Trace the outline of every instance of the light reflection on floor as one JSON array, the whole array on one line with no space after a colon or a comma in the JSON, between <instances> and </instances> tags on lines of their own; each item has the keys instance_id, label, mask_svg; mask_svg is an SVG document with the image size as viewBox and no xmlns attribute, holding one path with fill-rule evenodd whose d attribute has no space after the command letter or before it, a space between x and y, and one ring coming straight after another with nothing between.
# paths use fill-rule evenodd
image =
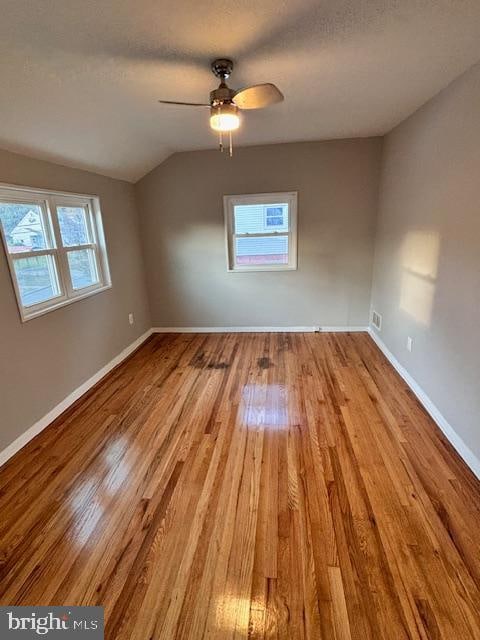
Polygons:
<instances>
[{"instance_id":1,"label":"light reflection on floor","mask_svg":"<svg viewBox=\"0 0 480 640\"><path fill-rule=\"evenodd\" d=\"M84 546L95 529L100 519L104 512L104 508L102 505L96 492L97 483L95 478L89 478L78 485L75 490L73 495L70 500L70 507L74 515L74 521L71 530L71 534L72 542L80 548Z\"/></svg>"},{"instance_id":2,"label":"light reflection on floor","mask_svg":"<svg viewBox=\"0 0 480 640\"><path fill-rule=\"evenodd\" d=\"M105 453L105 460L108 466L109 471L105 479L105 487L107 492L111 495L115 495L127 479L131 471L132 465L132 459L133 451L128 449L128 440L122 437L120 437L109 445Z\"/></svg>"},{"instance_id":3,"label":"light reflection on floor","mask_svg":"<svg viewBox=\"0 0 480 640\"><path fill-rule=\"evenodd\" d=\"M223 594L216 600L215 615L215 626L217 630L230 633L235 633L235 637L245 637L248 632L248 626L250 614L250 598L238 596L231 594Z\"/></svg>"},{"instance_id":4,"label":"light reflection on floor","mask_svg":"<svg viewBox=\"0 0 480 640\"><path fill-rule=\"evenodd\" d=\"M251 383L244 386L242 392L242 398L239 410L239 422L241 426L248 428L259 428L275 430L286 430L291 422L288 407L288 390L286 385L278 384L261 384Z\"/></svg>"},{"instance_id":5,"label":"light reflection on floor","mask_svg":"<svg viewBox=\"0 0 480 640\"><path fill-rule=\"evenodd\" d=\"M72 540L79 547L83 547L94 532L106 509L109 505L110 500L115 496L125 483L131 471L132 463L129 458L128 443L125 438L120 437L107 445L103 454L108 471L102 481L96 474L80 482L74 489L73 494L69 501L71 509L74 515L74 521L72 529ZM101 489L97 486L101 483Z\"/></svg>"}]
</instances>

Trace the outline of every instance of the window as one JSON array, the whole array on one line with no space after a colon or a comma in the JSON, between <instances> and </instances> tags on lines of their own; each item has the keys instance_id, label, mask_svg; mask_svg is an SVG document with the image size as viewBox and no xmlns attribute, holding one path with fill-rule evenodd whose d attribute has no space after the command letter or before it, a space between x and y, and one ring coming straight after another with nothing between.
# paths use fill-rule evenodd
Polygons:
<instances>
[{"instance_id":1,"label":"window","mask_svg":"<svg viewBox=\"0 0 480 640\"><path fill-rule=\"evenodd\" d=\"M22 320L27 320L105 289L111 286L98 197L67 194L9 186L0 186L0 230Z\"/></svg>"},{"instance_id":2,"label":"window","mask_svg":"<svg viewBox=\"0 0 480 640\"><path fill-rule=\"evenodd\" d=\"M281 193L228 196L224 196L224 204L226 231L228 271L259 271L292 270L297 269L297 194L293 192Z\"/></svg>"}]
</instances>

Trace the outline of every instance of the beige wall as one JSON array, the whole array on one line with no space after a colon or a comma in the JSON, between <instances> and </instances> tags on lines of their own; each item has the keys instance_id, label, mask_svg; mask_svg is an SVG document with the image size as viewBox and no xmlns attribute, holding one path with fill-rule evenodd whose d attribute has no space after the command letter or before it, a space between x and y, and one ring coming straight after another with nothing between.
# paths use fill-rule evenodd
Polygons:
<instances>
[{"instance_id":1,"label":"beige wall","mask_svg":"<svg viewBox=\"0 0 480 640\"><path fill-rule=\"evenodd\" d=\"M4 250L0 247L0 451L38 420L76 388L100 369L150 327L150 322L139 239L137 213L132 185L93 174L0 151L0 182L100 195L113 287L111 289L29 321L25 325L21 323ZM133 327L128 324L128 312L134 312L136 321Z\"/></svg>"},{"instance_id":2,"label":"beige wall","mask_svg":"<svg viewBox=\"0 0 480 640\"><path fill-rule=\"evenodd\" d=\"M480 456L480 67L477 65L398 127L385 138L379 206L378 232L371 306L383 315L383 327L380 337L401 363L416 380L474 454ZM407 335L414 338L412 354L406 350Z\"/></svg>"},{"instance_id":3,"label":"beige wall","mask_svg":"<svg viewBox=\"0 0 480 640\"><path fill-rule=\"evenodd\" d=\"M233 159L215 150L175 154L136 184L141 221L153 325L158 326L364 326L368 324L374 232L381 140L375 138L342 141L284 144L234 149ZM298 271L284 272L228 273L226 267L223 202L223 195L298 190Z\"/></svg>"}]
</instances>

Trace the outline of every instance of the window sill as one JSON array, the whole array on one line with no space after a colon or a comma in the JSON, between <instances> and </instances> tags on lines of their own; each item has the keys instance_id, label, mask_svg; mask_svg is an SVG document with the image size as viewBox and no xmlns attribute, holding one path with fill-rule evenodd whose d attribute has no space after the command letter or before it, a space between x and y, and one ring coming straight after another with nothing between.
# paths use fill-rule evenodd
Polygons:
<instances>
[{"instance_id":1,"label":"window sill","mask_svg":"<svg viewBox=\"0 0 480 640\"><path fill-rule=\"evenodd\" d=\"M237 273L260 272L281 272L296 271L298 266L279 266L278 267L272 266L260 266L238 267L232 268L228 267L227 270L230 273Z\"/></svg>"},{"instance_id":2,"label":"window sill","mask_svg":"<svg viewBox=\"0 0 480 640\"><path fill-rule=\"evenodd\" d=\"M59 302L46 308L30 313L26 314L23 309L20 312L22 324L33 319L49 313L56 310L98 294L112 288L112 284L107 284L85 293Z\"/></svg>"}]
</instances>

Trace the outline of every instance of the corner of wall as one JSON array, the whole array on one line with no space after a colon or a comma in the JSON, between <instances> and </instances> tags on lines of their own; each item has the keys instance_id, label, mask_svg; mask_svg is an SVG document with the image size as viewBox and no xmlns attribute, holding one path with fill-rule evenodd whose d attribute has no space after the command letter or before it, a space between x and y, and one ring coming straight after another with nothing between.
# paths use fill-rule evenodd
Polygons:
<instances>
[{"instance_id":1,"label":"corner of wall","mask_svg":"<svg viewBox=\"0 0 480 640\"><path fill-rule=\"evenodd\" d=\"M369 308L368 325L370 328L373 309L374 283L376 266L377 248L379 235L378 230L380 216L382 188L384 172L384 158L386 141L388 133L381 137L378 172L377 185L376 203L374 223L374 236L371 274L370 281L370 293Z\"/></svg>"}]
</instances>

